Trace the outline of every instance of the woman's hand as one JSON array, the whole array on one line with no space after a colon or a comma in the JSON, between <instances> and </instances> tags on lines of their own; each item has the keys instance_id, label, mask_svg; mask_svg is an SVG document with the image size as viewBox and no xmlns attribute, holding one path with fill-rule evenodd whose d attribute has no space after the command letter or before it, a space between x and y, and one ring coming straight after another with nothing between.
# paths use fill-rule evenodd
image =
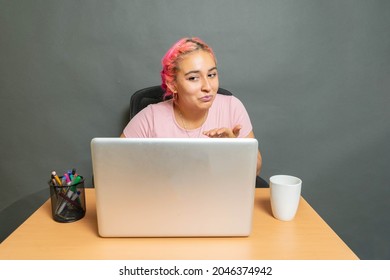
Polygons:
<instances>
[{"instance_id":1,"label":"woman's hand","mask_svg":"<svg viewBox=\"0 0 390 280\"><path fill-rule=\"evenodd\" d=\"M223 138L221 137L230 138L237 138L239 135L241 129L241 125L236 125L233 129L225 128L214 129L207 131L203 132L203 134L209 137L214 138ZM257 164L256 175L259 175L261 170L262 164L262 157L259 150L257 152ZM255 138L253 131L252 131L245 137L248 138Z\"/></svg>"},{"instance_id":2,"label":"woman's hand","mask_svg":"<svg viewBox=\"0 0 390 280\"><path fill-rule=\"evenodd\" d=\"M236 125L233 129L227 128L218 128L207 131L204 131L203 134L211 138L236 138L240 135L239 134L242 127L241 125Z\"/></svg>"}]
</instances>

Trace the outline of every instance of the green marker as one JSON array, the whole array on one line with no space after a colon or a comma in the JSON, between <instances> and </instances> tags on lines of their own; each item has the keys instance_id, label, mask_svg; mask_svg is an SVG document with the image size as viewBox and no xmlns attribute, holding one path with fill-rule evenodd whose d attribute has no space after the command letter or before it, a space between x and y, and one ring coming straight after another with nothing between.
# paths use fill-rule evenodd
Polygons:
<instances>
[{"instance_id":1,"label":"green marker","mask_svg":"<svg viewBox=\"0 0 390 280\"><path fill-rule=\"evenodd\" d=\"M70 189L68 190L66 195L67 195L68 198L71 198L74 193L76 193L77 189L76 185L81 182L81 176L77 176L71 183ZM67 203L66 199L65 201L63 201L59 208L58 207L57 214L60 214L64 209Z\"/></svg>"},{"instance_id":2,"label":"green marker","mask_svg":"<svg viewBox=\"0 0 390 280\"><path fill-rule=\"evenodd\" d=\"M82 179L81 176L76 176L71 182L71 186L74 186L80 183L81 179Z\"/></svg>"}]
</instances>

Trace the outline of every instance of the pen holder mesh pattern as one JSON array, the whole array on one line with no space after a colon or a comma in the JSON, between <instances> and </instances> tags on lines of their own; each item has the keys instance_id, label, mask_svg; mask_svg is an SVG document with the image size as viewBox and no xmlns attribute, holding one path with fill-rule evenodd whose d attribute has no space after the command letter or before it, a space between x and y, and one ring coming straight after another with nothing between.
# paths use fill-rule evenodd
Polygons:
<instances>
[{"instance_id":1,"label":"pen holder mesh pattern","mask_svg":"<svg viewBox=\"0 0 390 280\"><path fill-rule=\"evenodd\" d=\"M81 175L81 181L76 184L67 186L59 186L55 185L52 181L49 181L50 192L52 213L53 219L58 222L62 222L64 223L77 221L85 216L85 196L84 179Z\"/></svg>"}]
</instances>

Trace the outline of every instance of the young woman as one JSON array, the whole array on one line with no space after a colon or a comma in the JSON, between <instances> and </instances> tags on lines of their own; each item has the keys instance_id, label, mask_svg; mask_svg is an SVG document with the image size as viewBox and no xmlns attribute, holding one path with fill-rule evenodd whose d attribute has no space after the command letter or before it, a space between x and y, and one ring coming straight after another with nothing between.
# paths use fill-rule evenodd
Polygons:
<instances>
[{"instance_id":1,"label":"young woman","mask_svg":"<svg viewBox=\"0 0 390 280\"><path fill-rule=\"evenodd\" d=\"M130 138L141 137L163 137L181 138L220 137L231 138L242 137L255 138L251 122L247 112L241 101L234 96L229 96L218 94L219 82L216 59L213 50L199 38L183 38L173 45L163 57L161 74L162 82L162 87L165 91L165 96L167 100L156 104L150 105L134 116L124 130L121 136ZM257 161L257 176L260 172L262 163L261 155L258 150Z\"/></svg>"}]
</instances>

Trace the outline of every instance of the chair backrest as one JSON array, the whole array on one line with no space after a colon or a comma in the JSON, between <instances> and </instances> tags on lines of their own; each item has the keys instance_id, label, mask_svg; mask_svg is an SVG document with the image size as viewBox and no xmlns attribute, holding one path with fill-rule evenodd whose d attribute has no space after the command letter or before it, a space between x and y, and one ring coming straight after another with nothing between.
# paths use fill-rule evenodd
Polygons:
<instances>
[{"instance_id":1,"label":"chair backrest","mask_svg":"<svg viewBox=\"0 0 390 280\"><path fill-rule=\"evenodd\" d=\"M150 104L154 104L163 101L163 98L164 92L161 86L151 86L153 87L148 87L137 91L131 96L130 101L130 119L131 119L140 111L146 107ZM221 88L219 88L218 92L219 94L228 95L233 95L231 92L225 89Z\"/></svg>"}]
</instances>

